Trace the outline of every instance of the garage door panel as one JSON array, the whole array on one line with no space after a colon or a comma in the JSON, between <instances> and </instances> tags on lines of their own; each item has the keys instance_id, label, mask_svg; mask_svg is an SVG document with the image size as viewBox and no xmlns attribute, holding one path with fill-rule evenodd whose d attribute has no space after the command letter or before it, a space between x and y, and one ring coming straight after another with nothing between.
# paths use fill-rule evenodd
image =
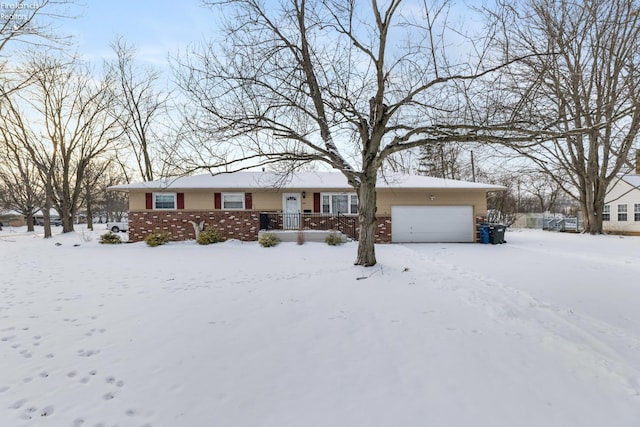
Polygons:
<instances>
[{"instance_id":1,"label":"garage door panel","mask_svg":"<svg viewBox=\"0 0 640 427\"><path fill-rule=\"evenodd\" d=\"M473 206L392 206L392 242L471 242L475 241L473 217Z\"/></svg>"}]
</instances>

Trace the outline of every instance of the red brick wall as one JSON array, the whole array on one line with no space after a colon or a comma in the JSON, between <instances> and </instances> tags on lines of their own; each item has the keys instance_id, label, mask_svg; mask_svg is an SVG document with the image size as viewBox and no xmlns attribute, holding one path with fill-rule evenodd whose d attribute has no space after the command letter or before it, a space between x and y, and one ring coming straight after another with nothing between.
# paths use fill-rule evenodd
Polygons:
<instances>
[{"instance_id":1,"label":"red brick wall","mask_svg":"<svg viewBox=\"0 0 640 427\"><path fill-rule=\"evenodd\" d=\"M375 239L376 243L391 243L392 233L392 226L391 217L377 217L376 230Z\"/></svg>"},{"instance_id":2,"label":"red brick wall","mask_svg":"<svg viewBox=\"0 0 640 427\"><path fill-rule=\"evenodd\" d=\"M476 238L475 242L478 243L480 243L480 234L479 225L482 223L486 223L487 221L486 217L476 217L476 232L475 236Z\"/></svg>"},{"instance_id":3,"label":"red brick wall","mask_svg":"<svg viewBox=\"0 0 640 427\"><path fill-rule=\"evenodd\" d=\"M129 242L142 242L147 235L157 230L168 231L171 235L173 240L184 240L195 239L194 229L190 221L201 222L219 230L226 239L236 239L246 241L257 241L260 225L258 211L146 211L142 212L129 212ZM391 217L378 217L377 221L375 239L377 243L391 243ZM305 229L324 229L323 220L315 221L303 216ZM352 217L355 223L356 233L358 224L357 217Z\"/></svg>"},{"instance_id":4,"label":"red brick wall","mask_svg":"<svg viewBox=\"0 0 640 427\"><path fill-rule=\"evenodd\" d=\"M258 239L259 223L259 211L209 211L205 212L187 211L147 211L143 212L129 212L129 241L134 242L142 241L148 234L157 230L168 231L172 236L172 240L182 240L195 239L194 229L190 221L198 222L203 221L207 225L219 230L226 239L236 239L246 241L254 241Z\"/></svg>"}]
</instances>

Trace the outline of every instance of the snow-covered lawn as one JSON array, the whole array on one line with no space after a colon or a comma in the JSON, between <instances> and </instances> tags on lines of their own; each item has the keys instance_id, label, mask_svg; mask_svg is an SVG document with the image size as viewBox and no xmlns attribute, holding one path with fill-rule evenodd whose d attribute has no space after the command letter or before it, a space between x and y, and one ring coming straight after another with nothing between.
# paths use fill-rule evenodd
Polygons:
<instances>
[{"instance_id":1,"label":"snow-covered lawn","mask_svg":"<svg viewBox=\"0 0 640 427\"><path fill-rule=\"evenodd\" d=\"M0 236L0 426L157 426L369 426L471 426L475 427L526 426L637 427L640 423L640 238L559 234L537 231L508 231L506 245L450 244L378 245L378 265L372 268L354 267L355 243L332 248L320 243L285 243L269 249L236 241L203 247L190 242L151 248L142 243L111 246L97 244L97 235L79 232L46 240L20 230L5 228Z\"/></svg>"}]
</instances>

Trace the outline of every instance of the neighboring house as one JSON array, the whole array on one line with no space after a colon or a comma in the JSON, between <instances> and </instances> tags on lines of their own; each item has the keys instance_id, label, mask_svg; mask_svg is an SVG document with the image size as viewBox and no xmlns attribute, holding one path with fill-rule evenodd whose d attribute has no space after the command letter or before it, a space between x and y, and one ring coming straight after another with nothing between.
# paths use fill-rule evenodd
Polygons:
<instances>
[{"instance_id":1,"label":"neighboring house","mask_svg":"<svg viewBox=\"0 0 640 427\"><path fill-rule=\"evenodd\" d=\"M610 185L605 198L605 203L603 215L603 228L605 232L633 235L640 235L640 167L636 174L629 174L620 176Z\"/></svg>"},{"instance_id":2,"label":"neighboring house","mask_svg":"<svg viewBox=\"0 0 640 427\"><path fill-rule=\"evenodd\" d=\"M0 225L7 226L18 227L26 225L25 217L21 214L15 211L11 210L4 210L0 209Z\"/></svg>"},{"instance_id":3,"label":"neighboring house","mask_svg":"<svg viewBox=\"0 0 640 427\"><path fill-rule=\"evenodd\" d=\"M60 216L56 210L52 208L49 213L51 225L56 226L61 226L61 221ZM34 213L34 219L35 225L44 226L44 216L42 211L40 209Z\"/></svg>"},{"instance_id":4,"label":"neighboring house","mask_svg":"<svg viewBox=\"0 0 640 427\"><path fill-rule=\"evenodd\" d=\"M340 172L302 172L287 176L270 172L245 171L218 175L199 175L166 180L112 186L108 190L129 192L129 241L139 241L154 230L166 230L177 240L193 239L195 234L192 222L205 224L220 230L225 237L248 241L256 240L260 229L337 229L357 239L357 195ZM377 242L476 242L476 222L487 213L487 192L505 190L500 186L420 176L394 174L380 177L377 186Z\"/></svg>"}]
</instances>

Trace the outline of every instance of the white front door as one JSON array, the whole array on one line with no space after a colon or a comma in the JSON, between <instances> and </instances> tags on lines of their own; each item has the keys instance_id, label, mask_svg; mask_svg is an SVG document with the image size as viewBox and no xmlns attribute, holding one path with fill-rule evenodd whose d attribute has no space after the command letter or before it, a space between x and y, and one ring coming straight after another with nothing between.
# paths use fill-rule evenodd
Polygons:
<instances>
[{"instance_id":1,"label":"white front door","mask_svg":"<svg viewBox=\"0 0 640 427\"><path fill-rule=\"evenodd\" d=\"M301 204L300 193L283 193L283 229L298 229L299 227Z\"/></svg>"}]
</instances>

